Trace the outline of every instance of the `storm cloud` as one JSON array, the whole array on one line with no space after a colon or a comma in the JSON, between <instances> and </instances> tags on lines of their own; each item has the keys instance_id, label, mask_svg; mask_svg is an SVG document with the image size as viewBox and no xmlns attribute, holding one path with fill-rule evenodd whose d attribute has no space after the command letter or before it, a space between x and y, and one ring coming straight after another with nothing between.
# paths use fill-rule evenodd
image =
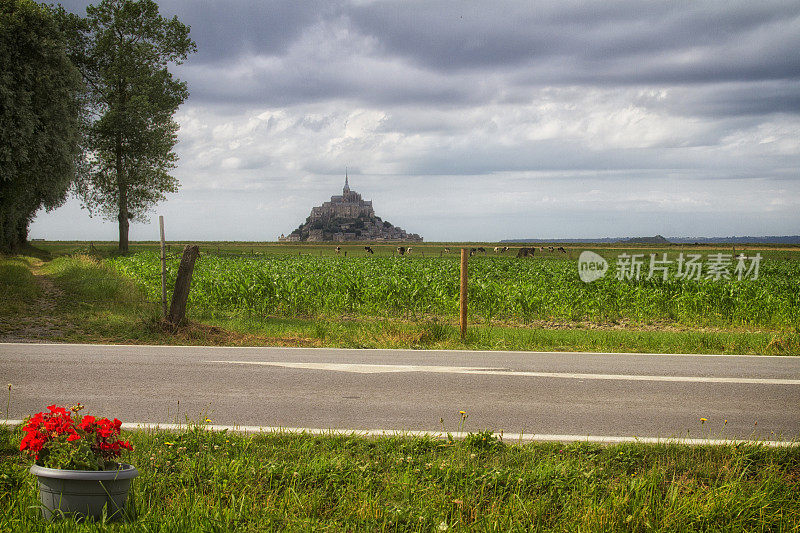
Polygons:
<instances>
[{"instance_id":1,"label":"storm cloud","mask_svg":"<svg viewBox=\"0 0 800 533\"><path fill-rule=\"evenodd\" d=\"M337 192L347 165L353 187L374 202L379 215L430 240L497 239L512 237L601 237L613 235L799 234L800 156L800 5L796 2L483 2L405 1L261 2L172 0L159 2L162 13L190 24L199 51L174 72L189 84L191 97L178 113L181 191L158 209L170 215L176 238L272 239L295 228L313 206ZM88 237L96 234L79 224L62 231L59 217L83 217L73 203L60 211L41 215L31 228L45 236ZM182 218L180 208L188 203L207 217ZM64 2L65 8L82 14L87 2ZM151 238L149 226L131 238Z\"/></svg>"}]
</instances>

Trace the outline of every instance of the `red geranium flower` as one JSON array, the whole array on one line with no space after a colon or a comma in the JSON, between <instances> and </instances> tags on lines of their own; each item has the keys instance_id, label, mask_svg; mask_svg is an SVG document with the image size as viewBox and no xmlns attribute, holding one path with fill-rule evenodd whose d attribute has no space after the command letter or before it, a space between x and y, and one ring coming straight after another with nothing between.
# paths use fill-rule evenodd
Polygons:
<instances>
[{"instance_id":1,"label":"red geranium flower","mask_svg":"<svg viewBox=\"0 0 800 533\"><path fill-rule=\"evenodd\" d=\"M45 464L52 450L65 446L73 447L81 441L88 442L94 459L84 457L80 459L81 469L93 464L102 469L105 463L117 460L123 449L129 450L133 449L128 441L121 441L116 438L120 434L122 422L115 418L113 422L105 418L98 419L90 415L80 417L77 413L80 409L74 408L76 419L70 410L56 405L50 405L47 412L40 412L30 417L22 428L24 434L20 444L20 450L30 456L38 463ZM72 454L68 454L70 462L74 460ZM56 467L66 468L70 466L58 465Z\"/></svg>"}]
</instances>

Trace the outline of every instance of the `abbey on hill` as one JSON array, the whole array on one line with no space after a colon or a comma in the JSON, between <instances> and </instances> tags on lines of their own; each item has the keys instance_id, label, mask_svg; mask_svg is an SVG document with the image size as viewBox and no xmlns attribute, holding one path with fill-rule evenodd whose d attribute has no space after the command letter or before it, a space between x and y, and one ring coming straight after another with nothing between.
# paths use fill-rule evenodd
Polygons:
<instances>
[{"instance_id":1,"label":"abbey on hill","mask_svg":"<svg viewBox=\"0 0 800 533\"><path fill-rule=\"evenodd\" d=\"M351 190L346 176L342 195L332 196L329 201L311 209L311 213L304 223L287 236L281 235L278 241L285 242L311 241L309 242L330 241L342 242L347 241L405 241L420 242L424 239L416 234L410 234L375 215L371 201L363 200L360 194Z\"/></svg>"}]
</instances>

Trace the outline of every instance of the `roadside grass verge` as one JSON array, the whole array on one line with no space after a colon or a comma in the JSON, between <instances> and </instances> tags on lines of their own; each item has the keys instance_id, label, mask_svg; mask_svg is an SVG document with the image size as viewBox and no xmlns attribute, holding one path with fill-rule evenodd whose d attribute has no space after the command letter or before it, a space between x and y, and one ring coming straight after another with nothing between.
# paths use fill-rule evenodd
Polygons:
<instances>
[{"instance_id":1,"label":"roadside grass verge","mask_svg":"<svg viewBox=\"0 0 800 533\"><path fill-rule=\"evenodd\" d=\"M24 312L28 310L33 300L40 295L40 290L31 271L31 267L37 260L24 256L9 257L0 255L0 317L11 317Z\"/></svg>"},{"instance_id":2,"label":"roadside grass verge","mask_svg":"<svg viewBox=\"0 0 800 533\"><path fill-rule=\"evenodd\" d=\"M699 530L749 531L796 531L800 523L800 446L769 448L756 444L709 446L626 444L608 446L585 443L564 444L556 443L505 444L489 432L473 433L461 442L418 437L376 438L271 434L251 436L207 431L200 425L191 425L182 432L138 431L126 433L136 448L124 459L140 469L129 503L133 511L127 521L111 525L63 520L48 525L36 516L37 488L17 448L18 436L6 427L0 429L0 531L260 531L264 530L397 531L535 530L574 531L676 531Z\"/></svg>"},{"instance_id":3,"label":"roadside grass verge","mask_svg":"<svg viewBox=\"0 0 800 533\"><path fill-rule=\"evenodd\" d=\"M60 288L79 301L81 305L86 306L98 305L108 308L141 308L144 302L143 294L134 283L119 275L99 261L88 255L76 255L59 257L50 262L42 269L43 273L52 277L58 284Z\"/></svg>"},{"instance_id":4,"label":"roadside grass verge","mask_svg":"<svg viewBox=\"0 0 800 533\"><path fill-rule=\"evenodd\" d=\"M91 256L77 255L58 257L42 267L41 273L51 279L61 293L54 296L56 306L54 313L72 325L61 340L80 342L147 342L152 340L152 336L143 325L159 316L157 306L146 301L140 288L129 280L118 274Z\"/></svg>"},{"instance_id":5,"label":"roadside grass verge","mask_svg":"<svg viewBox=\"0 0 800 533\"><path fill-rule=\"evenodd\" d=\"M252 340L267 339L278 345L319 346L350 348L380 348L505 350L664 353L699 353L778 355L800 355L800 332L696 331L675 331L608 329L550 329L479 324L469 326L465 340L461 340L458 325L432 320L409 321L388 319L286 318L275 317L259 318L216 314L212 317L200 315L194 319L227 330L234 331L250 336Z\"/></svg>"},{"instance_id":6,"label":"roadside grass verge","mask_svg":"<svg viewBox=\"0 0 800 533\"><path fill-rule=\"evenodd\" d=\"M32 258L4 258L0 263L4 275L0 284L0 312L5 330L13 320L43 311L32 309L31 303L42 291L30 269L52 281L57 293L45 295L52 306L45 311L60 322L59 332L37 339L61 342L258 346L294 346L317 347L565 351L637 352L642 353L700 353L790 355L800 354L800 329L774 331L663 329L651 325L644 329L621 327L606 328L581 325L554 328L490 323L486 321L471 325L463 342L454 320L429 317L416 319L360 317L279 317L227 312L195 305L189 308L189 324L176 329L164 325L161 320L160 302L149 301L139 285L102 261L88 255L59 256L44 265Z\"/></svg>"}]
</instances>

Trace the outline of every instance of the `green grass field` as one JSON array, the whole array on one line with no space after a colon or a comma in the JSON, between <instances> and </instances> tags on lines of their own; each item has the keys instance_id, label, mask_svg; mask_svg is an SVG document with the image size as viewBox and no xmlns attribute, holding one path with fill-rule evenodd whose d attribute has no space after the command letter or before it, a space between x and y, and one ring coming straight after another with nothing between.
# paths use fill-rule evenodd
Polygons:
<instances>
[{"instance_id":1,"label":"green grass field","mask_svg":"<svg viewBox=\"0 0 800 533\"><path fill-rule=\"evenodd\" d=\"M800 245L766 244L721 245L703 244L676 244L668 246L641 244L607 243L568 243L563 245L568 254L539 252L538 247L561 246L550 242L517 244L507 243L465 242L461 243L439 242L412 243L416 255L440 257L445 255L444 251L446 247L455 255L460 248L484 247L490 257L494 247L510 246L516 254L516 249L523 246L537 246L537 259L550 260L574 260L582 250L604 250L609 252L624 251L635 252L648 251L677 253L681 251L708 252L722 251L727 253L759 251L769 259L800 260ZM167 241L168 252L174 254L179 253L187 244L198 244L202 251L219 255L288 255L341 256L347 250L348 256L365 254L364 245L372 246L376 256L395 255L398 243L288 243L232 241ZM52 257L65 255L95 253L103 257L118 255L116 242L102 241L34 241L26 254L37 251ZM161 245L156 241L131 241L129 252L158 251ZM336 245L342 249L338 255L335 251Z\"/></svg>"},{"instance_id":2,"label":"green grass field","mask_svg":"<svg viewBox=\"0 0 800 533\"><path fill-rule=\"evenodd\" d=\"M0 426L0 531L312 531L686 531L796 531L800 524L800 447L768 448L758 445L701 446L628 444L611 446L582 443L506 444L488 432L471 433L463 442L426 438L378 438L290 435L243 436L191 426L183 432L141 431L127 433L136 448L124 459L140 469L129 502L132 512L127 521L115 524L77 523L71 518L48 524L37 518L35 480L27 472L28 465L16 450L18 436Z\"/></svg>"}]
</instances>

